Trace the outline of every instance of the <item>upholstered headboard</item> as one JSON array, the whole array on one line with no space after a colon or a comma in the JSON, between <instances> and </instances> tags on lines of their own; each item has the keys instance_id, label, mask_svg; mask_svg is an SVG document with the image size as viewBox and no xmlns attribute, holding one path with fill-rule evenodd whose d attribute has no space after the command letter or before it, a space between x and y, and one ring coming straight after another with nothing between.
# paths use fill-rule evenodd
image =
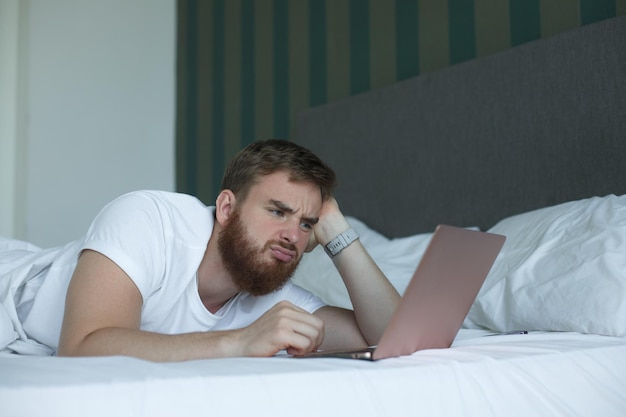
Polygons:
<instances>
[{"instance_id":1,"label":"upholstered headboard","mask_svg":"<svg viewBox=\"0 0 626 417\"><path fill-rule=\"evenodd\" d=\"M338 102L304 111L298 118L297 142L309 147L335 168L340 182L337 197L344 212L359 218L390 237L432 231L438 223L487 228L506 216L566 201L598 195L626 193L626 17L618 17L520 46L498 54L457 65L435 73L414 78Z\"/></svg>"}]
</instances>

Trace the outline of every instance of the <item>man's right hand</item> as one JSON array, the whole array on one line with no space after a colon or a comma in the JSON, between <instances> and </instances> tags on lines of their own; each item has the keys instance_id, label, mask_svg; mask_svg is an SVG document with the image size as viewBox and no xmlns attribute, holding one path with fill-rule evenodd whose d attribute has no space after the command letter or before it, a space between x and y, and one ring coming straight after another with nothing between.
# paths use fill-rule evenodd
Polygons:
<instances>
[{"instance_id":1,"label":"man's right hand","mask_svg":"<svg viewBox=\"0 0 626 417\"><path fill-rule=\"evenodd\" d=\"M286 301L278 303L248 327L238 330L237 344L240 349L241 356L271 356L283 350L292 355L300 355L317 350L324 338L324 323L321 319Z\"/></svg>"}]
</instances>

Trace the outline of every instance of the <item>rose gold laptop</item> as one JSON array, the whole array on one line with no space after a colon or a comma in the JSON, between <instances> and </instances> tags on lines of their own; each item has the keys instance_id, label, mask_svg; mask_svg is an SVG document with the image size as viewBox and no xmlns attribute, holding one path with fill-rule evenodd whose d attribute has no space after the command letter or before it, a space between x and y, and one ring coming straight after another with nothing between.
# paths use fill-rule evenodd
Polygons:
<instances>
[{"instance_id":1,"label":"rose gold laptop","mask_svg":"<svg viewBox=\"0 0 626 417\"><path fill-rule=\"evenodd\" d=\"M299 357L332 357L373 360L409 355L419 350L450 347L505 241L505 236L444 225L438 225L426 250L396 310L376 347L347 351L319 351Z\"/></svg>"}]
</instances>

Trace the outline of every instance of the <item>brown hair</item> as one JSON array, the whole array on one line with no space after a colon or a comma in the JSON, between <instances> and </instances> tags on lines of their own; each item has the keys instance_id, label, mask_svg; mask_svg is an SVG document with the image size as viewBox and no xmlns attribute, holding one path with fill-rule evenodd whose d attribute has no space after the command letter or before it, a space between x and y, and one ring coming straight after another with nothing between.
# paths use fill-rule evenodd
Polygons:
<instances>
[{"instance_id":1,"label":"brown hair","mask_svg":"<svg viewBox=\"0 0 626 417\"><path fill-rule=\"evenodd\" d=\"M331 196L336 184L336 177L334 171L317 156L309 150L292 142L276 139L270 139L263 141L256 141L242 149L227 165L222 181L221 190L229 189L236 195L238 199L245 200L249 190L257 181L259 177L282 171L288 172L292 181L301 182L310 182L319 186L323 202Z\"/></svg>"}]
</instances>

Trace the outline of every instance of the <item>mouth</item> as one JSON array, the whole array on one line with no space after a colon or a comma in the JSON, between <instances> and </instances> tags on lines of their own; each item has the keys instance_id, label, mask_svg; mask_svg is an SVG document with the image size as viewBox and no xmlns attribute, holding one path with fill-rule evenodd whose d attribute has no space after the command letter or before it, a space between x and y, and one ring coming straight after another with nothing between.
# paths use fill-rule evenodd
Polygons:
<instances>
[{"instance_id":1,"label":"mouth","mask_svg":"<svg viewBox=\"0 0 626 417\"><path fill-rule=\"evenodd\" d=\"M270 250L274 257L278 260L285 263L293 262L296 259L297 253L296 251L284 247L278 244L270 245Z\"/></svg>"}]
</instances>

